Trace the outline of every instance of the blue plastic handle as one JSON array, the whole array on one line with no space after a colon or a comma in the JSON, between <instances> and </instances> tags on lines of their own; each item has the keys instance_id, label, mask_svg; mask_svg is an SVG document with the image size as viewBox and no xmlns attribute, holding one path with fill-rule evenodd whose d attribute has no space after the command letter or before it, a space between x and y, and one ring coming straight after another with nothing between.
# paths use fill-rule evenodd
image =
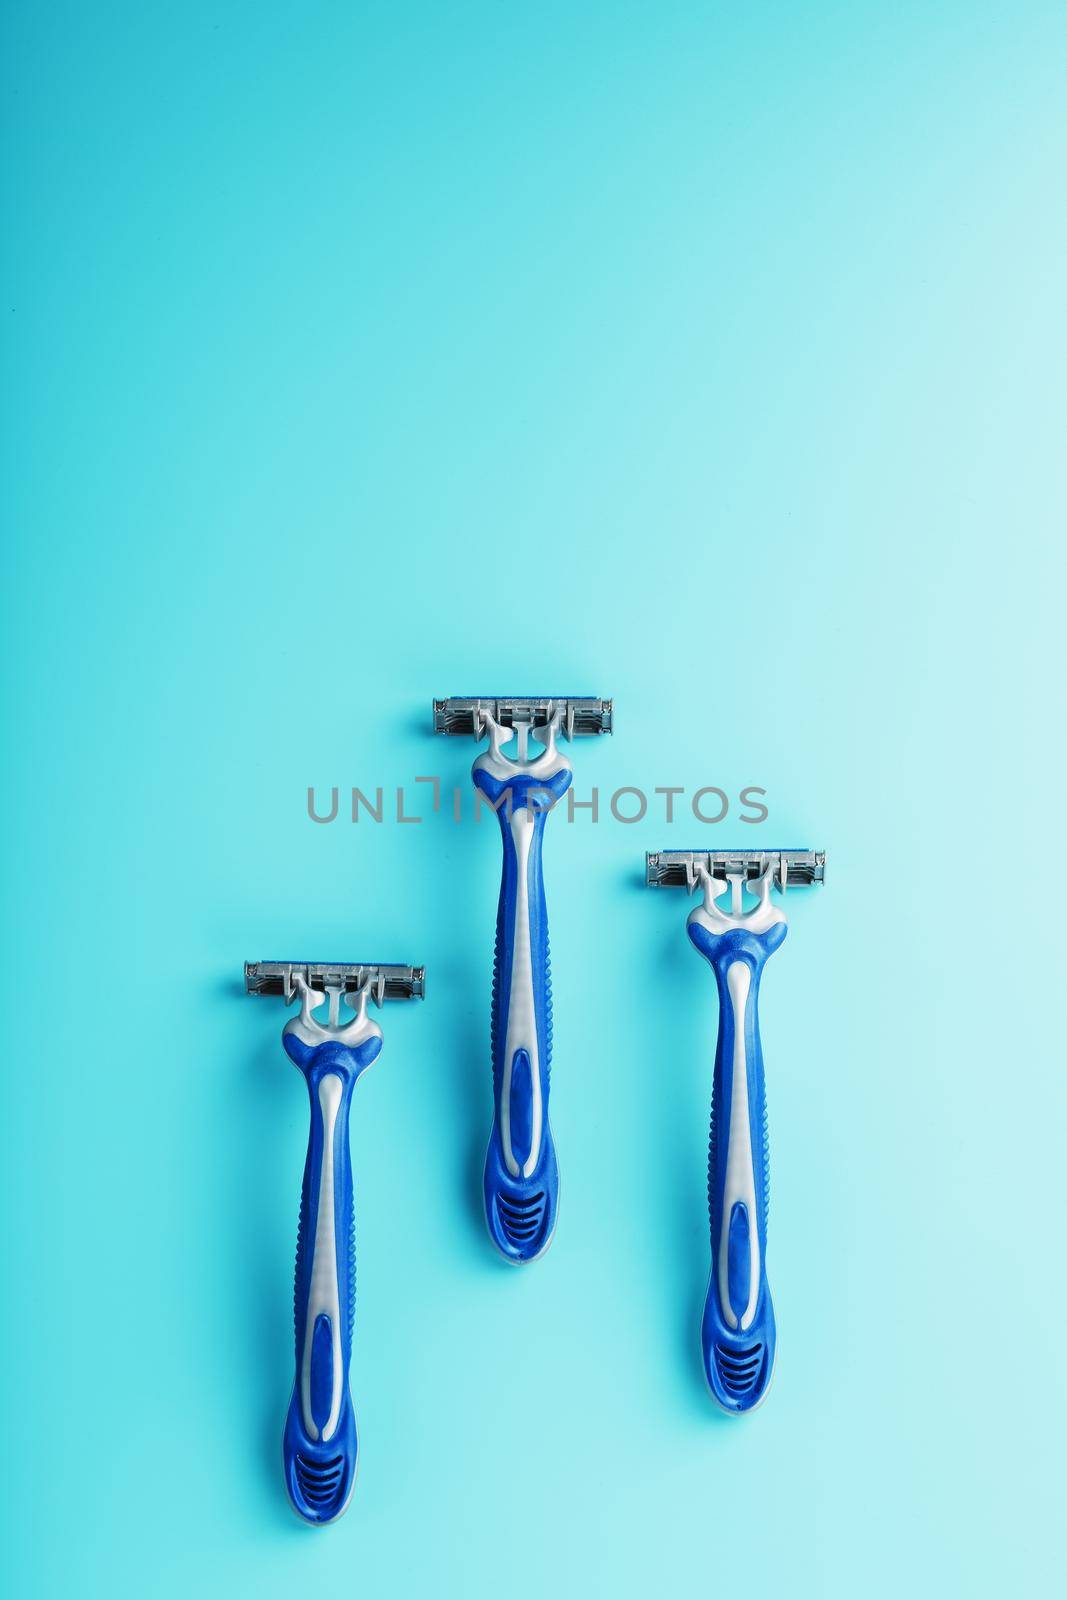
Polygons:
<instances>
[{"instance_id":1,"label":"blue plastic handle","mask_svg":"<svg viewBox=\"0 0 1067 1600\"><path fill-rule=\"evenodd\" d=\"M551 992L547 917L542 868L543 832L550 808L565 792L573 777L569 765L545 778L518 775L502 780L475 764L474 783L496 809L503 842L503 867L497 919L491 1025L491 1042L495 1112L484 1171L484 1202L488 1231L495 1246L511 1264L533 1261L547 1249L555 1227L558 1201L558 1167L548 1116L552 1031Z\"/></svg>"},{"instance_id":2,"label":"blue plastic handle","mask_svg":"<svg viewBox=\"0 0 1067 1600\"><path fill-rule=\"evenodd\" d=\"M381 1053L382 1039L377 1029L354 1047L333 1041L310 1045L289 1029L282 1035L286 1051L307 1079L310 1107L310 1131L301 1198L294 1290L296 1373L283 1441L285 1479L291 1502L300 1516L312 1524L330 1523L344 1511L355 1484L358 1446L356 1423L348 1384L355 1296L355 1257L353 1191L349 1135L349 1112L355 1079Z\"/></svg>"},{"instance_id":3,"label":"blue plastic handle","mask_svg":"<svg viewBox=\"0 0 1067 1600\"><path fill-rule=\"evenodd\" d=\"M702 1325L702 1347L706 1378L714 1399L729 1413L751 1411L763 1399L772 1378L776 1344L775 1320L766 1269L769 1168L764 1067L758 1025L758 993L764 962L786 937L786 923L780 920L760 934L738 928L715 934L692 918L687 927L692 943L715 971L719 1000L719 1025L714 1071L709 1161L709 1201L712 1267Z\"/></svg>"}]
</instances>

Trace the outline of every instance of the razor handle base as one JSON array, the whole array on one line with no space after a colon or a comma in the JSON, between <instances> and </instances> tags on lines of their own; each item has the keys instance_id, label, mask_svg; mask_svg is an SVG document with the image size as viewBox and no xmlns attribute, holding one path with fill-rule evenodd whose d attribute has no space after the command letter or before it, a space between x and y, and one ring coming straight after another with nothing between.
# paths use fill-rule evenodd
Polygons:
<instances>
[{"instance_id":1,"label":"razor handle base","mask_svg":"<svg viewBox=\"0 0 1067 1600\"><path fill-rule=\"evenodd\" d=\"M359 1073L381 1052L381 1036L368 1038L355 1048L331 1041L310 1047L289 1033L283 1038L287 1053L304 1074L309 1091L310 1131L302 1188L295 1272L294 1301L296 1370L283 1440L284 1474L289 1497L299 1517L316 1526L331 1522L344 1511L354 1486L358 1452L357 1429L348 1383L355 1295L354 1207L348 1116L353 1088Z\"/></svg>"},{"instance_id":2,"label":"razor handle base","mask_svg":"<svg viewBox=\"0 0 1067 1600\"><path fill-rule=\"evenodd\" d=\"M543 779L520 775L501 783L483 771L475 771L474 782L496 807L503 842L503 868L497 915L491 1029L494 1100L494 1119L484 1168L483 1189L487 1230L496 1249L511 1265L531 1262L547 1249L555 1229L558 1201L558 1167L549 1121L549 1096L552 1035L551 990L547 917L542 868L543 833L549 810L567 789L572 777L569 767Z\"/></svg>"},{"instance_id":3,"label":"razor handle base","mask_svg":"<svg viewBox=\"0 0 1067 1600\"><path fill-rule=\"evenodd\" d=\"M772 1377L776 1346L776 1326L766 1267L769 1168L764 1067L758 1025L758 991L764 963L786 936L784 920L757 934L740 928L717 934L690 922L689 939L714 969L719 996L719 1025L714 1070L708 1182L712 1266L702 1323L702 1350L705 1374L712 1396L725 1411L737 1414L753 1410L764 1397Z\"/></svg>"}]
</instances>

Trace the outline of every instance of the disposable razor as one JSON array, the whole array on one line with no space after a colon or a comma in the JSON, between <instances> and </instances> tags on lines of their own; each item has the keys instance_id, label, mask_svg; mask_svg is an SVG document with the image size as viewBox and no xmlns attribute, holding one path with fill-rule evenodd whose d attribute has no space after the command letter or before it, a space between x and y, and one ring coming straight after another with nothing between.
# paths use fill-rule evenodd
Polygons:
<instances>
[{"instance_id":1,"label":"disposable razor","mask_svg":"<svg viewBox=\"0 0 1067 1600\"><path fill-rule=\"evenodd\" d=\"M354 1212L348 1113L355 1080L382 1052L382 1031L367 1015L368 1002L424 996L424 968L399 965L267 961L245 964L245 983L248 994L281 996L287 1005L299 998L301 1010L284 1025L283 1047L307 1080L310 1104L310 1128L299 1215L294 1298L296 1362L295 1381L283 1439L285 1481L293 1507L309 1524L327 1524L344 1512L355 1481L359 1443L348 1381L355 1296Z\"/></svg>"},{"instance_id":2,"label":"disposable razor","mask_svg":"<svg viewBox=\"0 0 1067 1600\"><path fill-rule=\"evenodd\" d=\"M786 916L779 900L772 900L772 890L824 882L825 853L805 850L711 852L669 850L647 854L646 875L648 885L703 890L703 903L690 912L687 922L688 939L714 969L719 999L719 1028L714 1068L708 1178L712 1265L702 1324L702 1348L705 1373L712 1396L729 1413L746 1413L761 1402L771 1381L776 1349L776 1327L766 1268L769 1162L764 1067L758 1020L758 994L764 964L786 937Z\"/></svg>"},{"instance_id":3,"label":"disposable razor","mask_svg":"<svg viewBox=\"0 0 1067 1600\"><path fill-rule=\"evenodd\" d=\"M558 1200L558 1167L548 1116L552 1028L548 930L542 867L542 842L547 815L572 782L571 762L557 749L557 738L612 732L612 701L589 697L509 697L495 698L459 697L433 701L434 732L488 739L488 748L476 758L471 771L476 790L497 814L503 842L503 866L497 918L491 1017L494 1120L485 1164L483 1188L487 1227L494 1245L510 1263L534 1261L549 1245L555 1228ZM531 737L540 748L530 753Z\"/></svg>"}]
</instances>

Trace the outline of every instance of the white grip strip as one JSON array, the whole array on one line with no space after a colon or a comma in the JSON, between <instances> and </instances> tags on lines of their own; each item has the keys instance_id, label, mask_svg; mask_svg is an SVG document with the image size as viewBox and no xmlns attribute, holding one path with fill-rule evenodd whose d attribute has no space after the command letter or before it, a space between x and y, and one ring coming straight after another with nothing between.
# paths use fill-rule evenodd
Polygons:
<instances>
[{"instance_id":1,"label":"white grip strip","mask_svg":"<svg viewBox=\"0 0 1067 1600\"><path fill-rule=\"evenodd\" d=\"M512 1062L517 1051L524 1048L530 1058L532 1105L531 1151L521 1173L523 1177L531 1176L536 1167L542 1135L543 1118L533 983L528 882L529 860L535 821L528 808L524 806L513 810L510 825L517 858L517 880L513 937L513 954L507 994L508 1013L501 1087L500 1119L502 1148L507 1168L512 1177L520 1177L520 1166L514 1155L511 1142L510 1105Z\"/></svg>"},{"instance_id":2,"label":"white grip strip","mask_svg":"<svg viewBox=\"0 0 1067 1600\"><path fill-rule=\"evenodd\" d=\"M342 1364L334 1207L334 1161L335 1125L343 1094L343 1083L339 1076L330 1072L320 1080L318 1098L323 1120L323 1143L314 1247L304 1339L301 1379L301 1399L305 1428L312 1441L320 1437L312 1415L310 1388L313 1329L318 1316L324 1313L330 1320L332 1347L332 1380L331 1409L321 1435L323 1442L331 1438L338 1424L342 1400Z\"/></svg>"},{"instance_id":3,"label":"white grip strip","mask_svg":"<svg viewBox=\"0 0 1067 1600\"><path fill-rule=\"evenodd\" d=\"M718 1259L718 1282L720 1303L725 1321L731 1329L737 1329L737 1319L730 1304L729 1285L729 1224L734 1205L739 1202L746 1206L750 1255L749 1299L741 1320L742 1331L750 1326L755 1313L759 1285L760 1263L749 1109L747 1068L745 1050L745 1020L752 974L747 963L739 960L731 963L726 976L733 1018L733 1043L729 1141L727 1154Z\"/></svg>"}]
</instances>

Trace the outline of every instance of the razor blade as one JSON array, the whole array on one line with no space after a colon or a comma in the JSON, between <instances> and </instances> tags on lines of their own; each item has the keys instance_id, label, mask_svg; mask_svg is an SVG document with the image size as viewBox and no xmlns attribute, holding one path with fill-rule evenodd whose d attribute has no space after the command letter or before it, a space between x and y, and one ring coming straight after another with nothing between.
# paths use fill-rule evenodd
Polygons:
<instances>
[{"instance_id":1,"label":"razor blade","mask_svg":"<svg viewBox=\"0 0 1067 1600\"><path fill-rule=\"evenodd\" d=\"M758 851L667 850L646 853L646 884L659 887L681 887L691 892L704 875L727 882L739 878L744 882L758 881L770 870L771 879L777 882L783 891L790 885L802 886L823 884L825 875L825 851L800 849L777 849Z\"/></svg>"},{"instance_id":2,"label":"razor blade","mask_svg":"<svg viewBox=\"0 0 1067 1600\"><path fill-rule=\"evenodd\" d=\"M380 1006L385 1000L423 998L425 993L425 967L399 964L333 963L302 961L263 961L244 963L246 993L267 996L283 996L289 1004L299 992L298 978L310 989L317 992L338 991L345 995L365 992Z\"/></svg>"},{"instance_id":3,"label":"razor blade","mask_svg":"<svg viewBox=\"0 0 1067 1600\"><path fill-rule=\"evenodd\" d=\"M613 730L613 700L582 696L556 696L550 697L504 696L500 697L453 697L433 700L434 733L480 737L488 720L504 728L525 728L535 731L555 724L568 739L575 736L610 734Z\"/></svg>"}]
</instances>

